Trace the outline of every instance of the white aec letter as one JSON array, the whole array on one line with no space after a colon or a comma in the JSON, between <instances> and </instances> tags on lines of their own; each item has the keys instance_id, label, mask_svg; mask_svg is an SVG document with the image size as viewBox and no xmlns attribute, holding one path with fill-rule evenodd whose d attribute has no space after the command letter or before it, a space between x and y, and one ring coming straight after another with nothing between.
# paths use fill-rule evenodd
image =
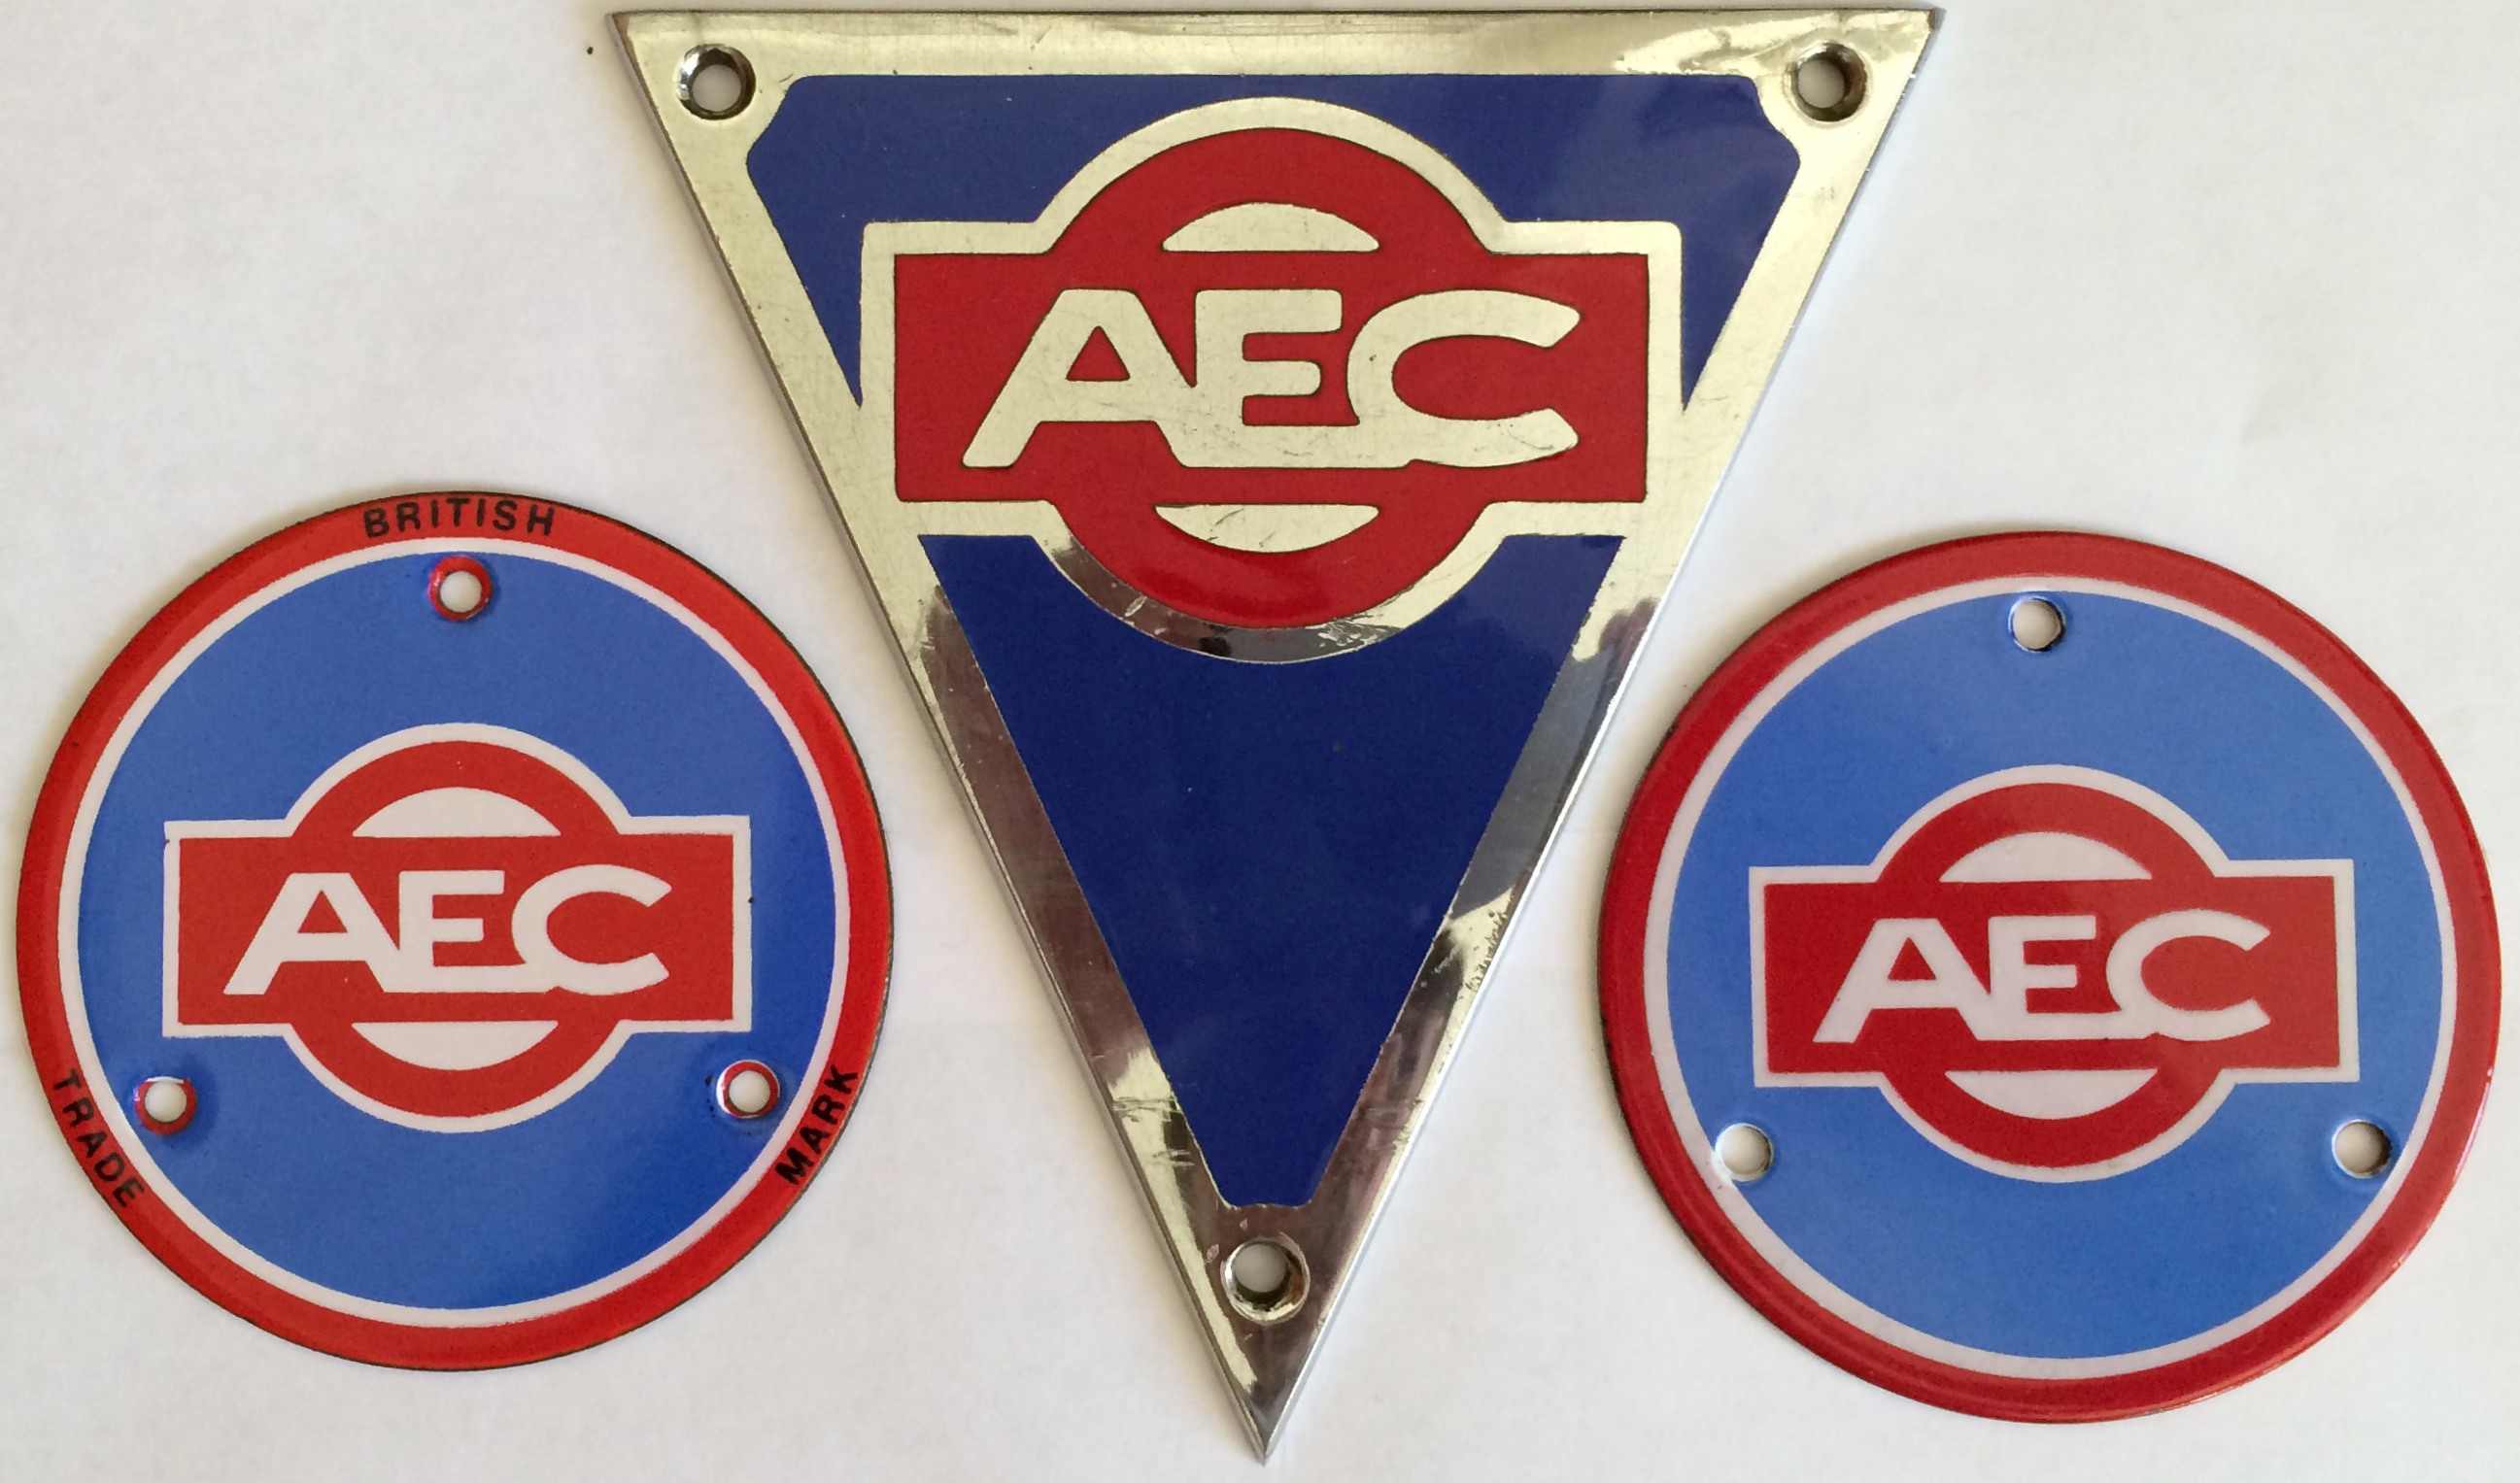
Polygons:
<instances>
[{"instance_id":1,"label":"white aec letter","mask_svg":"<svg viewBox=\"0 0 2520 1483\"><path fill-rule=\"evenodd\" d=\"M1859 1036L1868 1015L1875 1010L1943 1008L1958 1011L1974 1024L1984 1008L1987 992L1940 921L1932 919L1884 919L1875 921L1814 1038L1818 1043L1852 1043ZM1915 945L1932 977L1903 980L1890 977L1907 945Z\"/></svg>"},{"instance_id":2,"label":"white aec letter","mask_svg":"<svg viewBox=\"0 0 2520 1483\"><path fill-rule=\"evenodd\" d=\"M290 963L364 963L382 979L396 970L398 955L394 942L351 876L345 873L301 873L289 876L222 992L231 995L259 995L268 991L280 966ZM302 927L317 899L327 902L342 924L341 930L308 932Z\"/></svg>"},{"instance_id":3,"label":"white aec letter","mask_svg":"<svg viewBox=\"0 0 2520 1483\"><path fill-rule=\"evenodd\" d=\"M2231 914L2204 909L2162 913L2131 926L2113 945L2106 960L2106 985L2114 1008L2099 1011L2043 1011L2031 1007L2030 992L2069 990L2079 985L2079 969L2070 963L2031 963L2026 950L2032 943L2092 941L2096 937L2097 919L2089 915L1999 916L1988 920L1988 981L1982 984L1941 922L1932 919L1876 920L1814 1037L1817 1043L1847 1044L1856 1041L1873 1011L1946 1009L1958 1012L1976 1040L1994 1042L2142 1039L2154 1035L2194 1042L2228 1039L2266 1027L2271 1018L2254 999L2211 1010L2180 1010L2153 995L2144 979L2143 966L2151 952L2172 941L2205 937L2250 951L2270 934L2264 925ZM1900 980L1890 975L1909 945L1913 945L1931 976Z\"/></svg>"},{"instance_id":4,"label":"white aec letter","mask_svg":"<svg viewBox=\"0 0 2520 1483\"><path fill-rule=\"evenodd\" d=\"M621 866L586 865L561 870L530 886L518 898L512 921L513 937L525 969L548 979L548 986L598 996L627 993L661 982L668 972L653 952L619 962L591 963L572 958L551 943L548 919L561 904L587 894L612 894L650 907L670 891L669 883L652 875Z\"/></svg>"},{"instance_id":5,"label":"white aec letter","mask_svg":"<svg viewBox=\"0 0 2520 1483\"><path fill-rule=\"evenodd\" d=\"M1359 467L1395 468L1415 460L1455 468L1504 467L1545 458L1574 447L1579 436L1560 414L1546 408L1499 419L1450 419L1426 414L1401 400L1392 383L1400 356L1419 344L1454 337L1506 338L1543 347L1554 345L1581 318L1573 308L1530 295L1501 291L1460 290L1423 294L1394 303L1365 323L1348 357L1348 389L1358 420Z\"/></svg>"},{"instance_id":6,"label":"white aec letter","mask_svg":"<svg viewBox=\"0 0 2520 1483\"><path fill-rule=\"evenodd\" d=\"M2183 1010L2167 1005L2152 994L2144 980L2143 964L2154 949L2182 938L2211 938L2250 951L2271 934L2265 925L2232 914L2206 910L2168 912L2144 921L2121 936L2110 952L2106 972L2111 994L2128 1015L2160 1034L2191 1043L2227 1039L2266 1027L2272 1019L2254 999L2208 1011Z\"/></svg>"},{"instance_id":7,"label":"white aec letter","mask_svg":"<svg viewBox=\"0 0 2520 1483\"><path fill-rule=\"evenodd\" d=\"M2080 985L2080 969L2071 963L2029 963L2026 951L2030 943L2092 941L2097 935L2097 918L2090 915L1990 917L1988 923L1989 1001L1984 1017L1971 1017L1972 1031L1981 1039L2138 1039L2150 1032L2120 1011L2043 1011L2032 1009L2030 994L2033 990L2068 991Z\"/></svg>"},{"instance_id":8,"label":"white aec letter","mask_svg":"<svg viewBox=\"0 0 2520 1483\"><path fill-rule=\"evenodd\" d=\"M477 917L437 917L436 902L440 896L500 896L505 891L505 872L494 871L410 871L401 873L398 881L400 976L380 975L382 988L420 991L464 988L508 989L514 973L500 966L439 966L434 949L440 942L476 943L484 939L484 921Z\"/></svg>"},{"instance_id":9,"label":"white aec letter","mask_svg":"<svg viewBox=\"0 0 2520 1483\"><path fill-rule=\"evenodd\" d=\"M1212 290L1193 299L1196 382L1188 383L1136 294L1118 289L1070 289L1062 292L1039 326L961 459L968 469L1010 468L1044 423L1151 423L1184 468L1316 469L1396 469L1418 461L1456 469L1505 467L1550 457L1575 447L1580 436L1561 415L1549 407L1501 418L1448 418L1424 412L1402 399L1393 385L1398 363L1408 351L1438 339L1484 337L1552 347L1581 321L1577 309L1507 290L1452 290L1419 294L1390 304L1361 326L1344 368L1355 425L1249 425L1242 404L1251 397L1311 395L1321 388L1321 367L1307 360L1249 360L1243 342L1253 335L1327 334L1343 323L1342 296L1332 290ZM1107 337L1125 373L1120 380L1070 380L1073 364L1098 330Z\"/></svg>"},{"instance_id":10,"label":"white aec letter","mask_svg":"<svg viewBox=\"0 0 2520 1483\"><path fill-rule=\"evenodd\" d=\"M222 992L232 995L264 995L281 967L290 963L362 963L387 993L542 992L557 989L591 995L617 995L649 987L669 976L665 966L653 952L611 963L581 960L562 951L551 940L550 919L562 904L583 896L607 893L651 907L670 892L670 883L647 873L616 865L590 864L562 869L529 885L517 899L511 919L512 937L520 961L514 964L443 965L434 960L438 943L478 943L485 937L482 918L437 916L439 897L497 896L504 890L505 873L497 871L416 871L400 873L397 886L401 938L398 945L348 873L301 873L289 876ZM306 931L303 924L318 899L328 903L342 924L339 931Z\"/></svg>"},{"instance_id":11,"label":"white aec letter","mask_svg":"<svg viewBox=\"0 0 2520 1483\"><path fill-rule=\"evenodd\" d=\"M1036 331L963 457L966 468L1004 468L1016 460L1042 423L1153 422L1171 436L1175 427L1193 422L1197 404L1138 296L1124 290L1070 289L1062 292ZM1107 337L1126 374L1122 380L1069 380L1069 372L1097 330Z\"/></svg>"}]
</instances>

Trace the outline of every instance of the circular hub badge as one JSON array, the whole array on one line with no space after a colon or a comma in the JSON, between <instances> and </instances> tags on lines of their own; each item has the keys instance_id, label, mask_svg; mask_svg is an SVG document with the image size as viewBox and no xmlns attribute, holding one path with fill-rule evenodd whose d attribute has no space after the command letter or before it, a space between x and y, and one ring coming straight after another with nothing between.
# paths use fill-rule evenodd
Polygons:
<instances>
[{"instance_id":1,"label":"circular hub badge","mask_svg":"<svg viewBox=\"0 0 2520 1483\"><path fill-rule=\"evenodd\" d=\"M2395 1268L2446 1198L2489 1082L2498 1009L2498 953L2483 862L2448 777L2403 706L2329 634L2265 590L2206 562L2114 538L2036 533L1955 542L1881 562L1806 599L1743 646L1686 709L1643 782L1617 848L1604 909L1604 1017L1624 1109L1653 1177L1695 1243L1743 1295L1808 1347L1875 1383L1953 1409L2020 1419L2094 1419L2176 1406L2263 1372L2332 1328Z\"/></svg>"},{"instance_id":2,"label":"circular hub badge","mask_svg":"<svg viewBox=\"0 0 2520 1483\"><path fill-rule=\"evenodd\" d=\"M889 893L874 802L840 723L800 658L743 599L686 557L615 521L550 502L457 492L350 507L287 529L227 562L179 596L117 656L75 718L42 789L28 842L19 919L22 991L32 1053L62 1131L102 1195L168 1266L217 1302L285 1338L372 1363L453 1369L527 1362L614 1337L692 1295L761 1238L819 1168L853 1104L880 1016L888 954Z\"/></svg>"}]
</instances>

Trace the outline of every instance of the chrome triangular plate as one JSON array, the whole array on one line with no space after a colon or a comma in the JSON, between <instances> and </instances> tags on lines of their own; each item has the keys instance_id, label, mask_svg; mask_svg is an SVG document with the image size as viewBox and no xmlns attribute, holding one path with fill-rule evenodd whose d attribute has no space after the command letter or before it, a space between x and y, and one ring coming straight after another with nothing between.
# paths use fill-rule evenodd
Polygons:
<instances>
[{"instance_id":1,"label":"chrome triangular plate","mask_svg":"<svg viewBox=\"0 0 2520 1483\"><path fill-rule=\"evenodd\" d=\"M626 15L617 22L629 61L725 262L1000 865L1256 1445L1272 1445L1612 702L1933 29L1922 10L1673 14L1188 16Z\"/></svg>"}]
</instances>

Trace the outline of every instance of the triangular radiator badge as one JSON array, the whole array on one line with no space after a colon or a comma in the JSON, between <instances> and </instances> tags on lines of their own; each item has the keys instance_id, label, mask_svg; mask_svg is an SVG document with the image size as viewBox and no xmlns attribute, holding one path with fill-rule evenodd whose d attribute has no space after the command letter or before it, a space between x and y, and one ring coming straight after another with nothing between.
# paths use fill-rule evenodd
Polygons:
<instances>
[{"instance_id":1,"label":"triangular radiator badge","mask_svg":"<svg viewBox=\"0 0 2520 1483\"><path fill-rule=\"evenodd\" d=\"M1277 16L628 15L619 31L964 782L1256 1442L1272 1441L1611 703L1932 30L1930 12Z\"/></svg>"}]
</instances>

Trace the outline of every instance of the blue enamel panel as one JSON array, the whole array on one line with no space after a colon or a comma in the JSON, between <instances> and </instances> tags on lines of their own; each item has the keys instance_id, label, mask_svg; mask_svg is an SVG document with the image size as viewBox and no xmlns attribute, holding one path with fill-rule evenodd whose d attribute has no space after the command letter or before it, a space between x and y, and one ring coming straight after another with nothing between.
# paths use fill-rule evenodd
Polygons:
<instances>
[{"instance_id":1,"label":"blue enamel panel","mask_svg":"<svg viewBox=\"0 0 2520 1483\"><path fill-rule=\"evenodd\" d=\"M1618 546L1615 537L1509 537L1477 576L1424 620L1364 649L1292 664L1246 664L1175 648L1116 621L1073 587L1029 537L926 537L925 547L1223 1195L1232 1203L1302 1203L1311 1195Z\"/></svg>"}]
</instances>

